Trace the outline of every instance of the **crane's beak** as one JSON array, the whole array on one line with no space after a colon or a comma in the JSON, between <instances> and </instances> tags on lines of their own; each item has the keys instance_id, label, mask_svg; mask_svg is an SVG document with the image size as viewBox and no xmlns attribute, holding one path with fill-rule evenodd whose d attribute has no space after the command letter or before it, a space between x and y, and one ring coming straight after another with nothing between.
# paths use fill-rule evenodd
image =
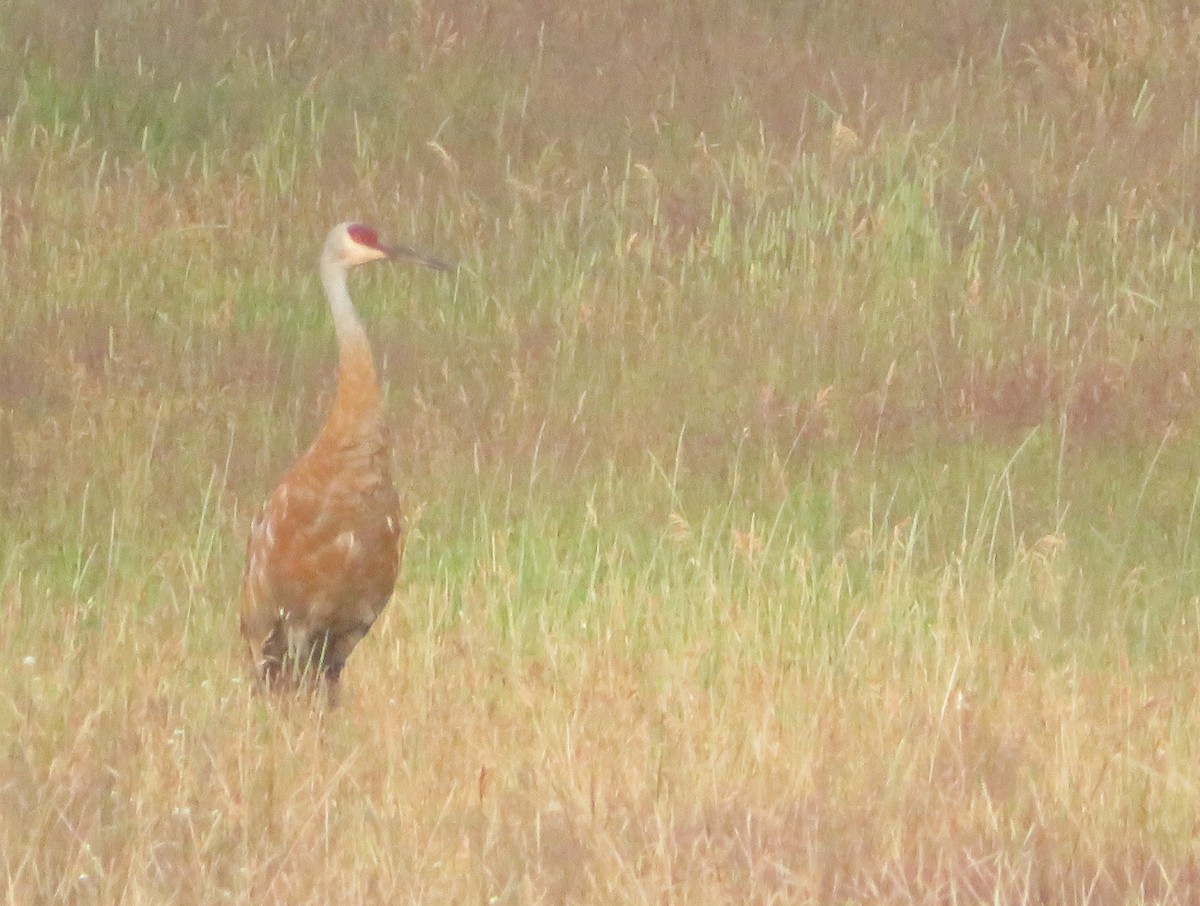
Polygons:
<instances>
[{"instance_id":1,"label":"crane's beak","mask_svg":"<svg viewBox=\"0 0 1200 906\"><path fill-rule=\"evenodd\" d=\"M406 245L390 245L381 247L390 260L411 260L438 271L449 272L456 270L457 264L437 257L427 255Z\"/></svg>"}]
</instances>

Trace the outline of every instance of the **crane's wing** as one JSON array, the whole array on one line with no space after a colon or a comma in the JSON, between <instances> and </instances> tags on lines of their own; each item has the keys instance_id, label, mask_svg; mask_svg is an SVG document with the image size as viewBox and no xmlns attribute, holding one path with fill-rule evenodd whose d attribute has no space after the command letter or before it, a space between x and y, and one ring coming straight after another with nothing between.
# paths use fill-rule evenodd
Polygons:
<instances>
[{"instance_id":1,"label":"crane's wing","mask_svg":"<svg viewBox=\"0 0 1200 906\"><path fill-rule=\"evenodd\" d=\"M251 528L242 590L241 628L260 670L316 662L335 676L355 645L369 629L391 596L402 556L403 528L398 498L385 469L347 468L335 458L310 455L303 458L281 482L257 514Z\"/></svg>"}]
</instances>

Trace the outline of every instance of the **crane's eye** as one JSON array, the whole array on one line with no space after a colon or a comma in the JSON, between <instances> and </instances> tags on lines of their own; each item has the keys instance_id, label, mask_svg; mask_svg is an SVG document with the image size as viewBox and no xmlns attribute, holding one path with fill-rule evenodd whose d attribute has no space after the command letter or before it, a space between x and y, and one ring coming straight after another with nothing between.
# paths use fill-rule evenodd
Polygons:
<instances>
[{"instance_id":1,"label":"crane's eye","mask_svg":"<svg viewBox=\"0 0 1200 906\"><path fill-rule=\"evenodd\" d=\"M379 249L379 238L377 232L373 229L367 226L360 224L352 224L347 229L348 234L353 241L368 248Z\"/></svg>"}]
</instances>

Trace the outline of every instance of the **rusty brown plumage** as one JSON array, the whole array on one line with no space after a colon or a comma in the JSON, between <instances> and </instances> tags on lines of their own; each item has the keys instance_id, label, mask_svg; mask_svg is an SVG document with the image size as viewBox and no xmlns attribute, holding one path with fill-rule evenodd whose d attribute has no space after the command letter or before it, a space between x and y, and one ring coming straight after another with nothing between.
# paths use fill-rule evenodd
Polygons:
<instances>
[{"instance_id":1,"label":"rusty brown plumage","mask_svg":"<svg viewBox=\"0 0 1200 906\"><path fill-rule=\"evenodd\" d=\"M383 258L408 257L442 270L450 266L407 249L382 246L374 230L355 224L342 224L331 230L321 257L321 275L330 303L339 346L338 384L335 402L317 439L286 474L255 516L249 537L240 604L240 626L258 677L269 683L323 677L332 690L350 653L373 624L391 597L402 557L403 521L398 497L392 482L389 459L389 436L384 420L381 395L370 347L346 290L346 272L352 267Z\"/></svg>"}]
</instances>

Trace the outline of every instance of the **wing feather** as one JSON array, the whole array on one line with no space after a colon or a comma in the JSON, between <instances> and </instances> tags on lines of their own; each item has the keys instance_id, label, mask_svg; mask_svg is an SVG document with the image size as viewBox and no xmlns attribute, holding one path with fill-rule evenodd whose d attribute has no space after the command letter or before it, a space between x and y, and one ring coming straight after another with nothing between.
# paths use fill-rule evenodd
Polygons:
<instances>
[{"instance_id":1,"label":"wing feather","mask_svg":"<svg viewBox=\"0 0 1200 906\"><path fill-rule=\"evenodd\" d=\"M403 523L398 498L381 457L371 457L366 461L377 468L355 468L365 463L350 456L321 456L315 447L287 474L256 515L250 532L243 585L240 623L258 665L310 656L305 650L323 638L322 646L332 649L333 668L337 670L388 603L397 577L403 548Z\"/></svg>"}]
</instances>

